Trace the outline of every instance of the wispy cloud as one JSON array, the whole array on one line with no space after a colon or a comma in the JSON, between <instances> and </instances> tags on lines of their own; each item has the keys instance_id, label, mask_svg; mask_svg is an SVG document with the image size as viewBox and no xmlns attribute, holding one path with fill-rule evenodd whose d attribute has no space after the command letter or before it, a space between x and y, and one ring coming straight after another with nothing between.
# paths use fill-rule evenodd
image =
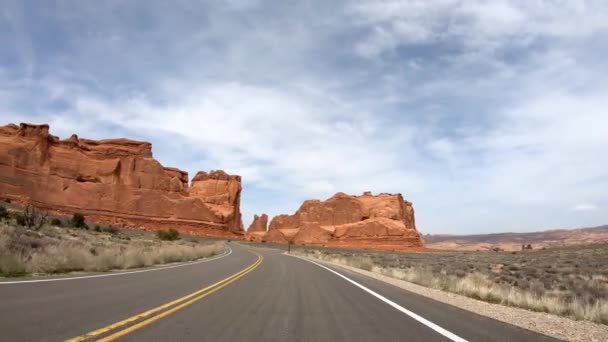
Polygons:
<instances>
[{"instance_id":1,"label":"wispy cloud","mask_svg":"<svg viewBox=\"0 0 608 342\"><path fill-rule=\"evenodd\" d=\"M357 1L278 4L264 1L211 1L201 5L178 1L170 5L131 2L33 6L25 4L3 9L0 27L22 35L0 33L0 55L11 57L0 61L0 110L2 121L50 122L53 132L65 136L74 132L87 137L125 136L153 141L155 156L166 164L184 168L193 173L200 169L220 168L244 176L243 209L247 218L260 211L275 214L294 211L303 199L328 197L335 192L401 192L416 205L418 226L425 232L465 233L603 224L608 216L599 209L574 216L571 203L593 203L599 207L608 203L608 154L607 80L600 76L608 72L604 57L608 51L608 10L604 1L585 1L573 3L498 1Z\"/></svg>"}]
</instances>

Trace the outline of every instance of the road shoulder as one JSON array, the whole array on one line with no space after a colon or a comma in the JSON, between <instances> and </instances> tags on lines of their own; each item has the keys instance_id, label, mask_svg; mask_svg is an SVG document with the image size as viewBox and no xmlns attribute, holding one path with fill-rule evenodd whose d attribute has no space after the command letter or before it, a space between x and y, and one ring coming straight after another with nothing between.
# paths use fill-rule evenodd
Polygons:
<instances>
[{"instance_id":1,"label":"road shoulder","mask_svg":"<svg viewBox=\"0 0 608 342\"><path fill-rule=\"evenodd\" d=\"M530 311L522 309L484 302L467 297L434 289L428 288L380 274L344 265L317 259L302 257L326 265L356 273L378 280L425 297L503 322L519 327L560 339L568 341L608 341L608 326L585 321L577 321L544 313Z\"/></svg>"},{"instance_id":2,"label":"road shoulder","mask_svg":"<svg viewBox=\"0 0 608 342\"><path fill-rule=\"evenodd\" d=\"M127 275L147 272L158 271L186 266L190 266L215 260L228 256L232 253L232 249L226 246L226 247L223 253L212 257L206 257L195 260L182 262L175 262L163 264L159 264L127 270L112 270L104 272L85 272L69 273L57 275L41 275L16 278L8 278L0 277L0 285L7 285L27 283L32 283L49 282L75 280L116 276Z\"/></svg>"}]
</instances>

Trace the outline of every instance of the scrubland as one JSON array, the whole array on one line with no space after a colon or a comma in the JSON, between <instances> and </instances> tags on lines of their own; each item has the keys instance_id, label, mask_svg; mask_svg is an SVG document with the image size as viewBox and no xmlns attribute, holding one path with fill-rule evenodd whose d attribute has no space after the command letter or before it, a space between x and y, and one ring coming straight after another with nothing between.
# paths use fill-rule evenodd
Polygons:
<instances>
[{"instance_id":1,"label":"scrubland","mask_svg":"<svg viewBox=\"0 0 608 342\"><path fill-rule=\"evenodd\" d=\"M608 324L608 245L591 245L554 249L513 252L445 252L395 253L326 249L298 249L294 253L310 257L367 270L420 285L463 295L485 301L599 323Z\"/></svg>"},{"instance_id":2,"label":"scrubland","mask_svg":"<svg viewBox=\"0 0 608 342\"><path fill-rule=\"evenodd\" d=\"M127 234L114 227L96 225L92 228L75 221L55 218L51 220L45 219L43 224L30 226L24 223L20 212L4 214L0 219L0 277L17 277L29 275L52 274L75 272L98 272L136 268L174 262L190 261L219 254L224 251L224 243L176 238L171 241L165 241L153 234Z\"/></svg>"}]
</instances>

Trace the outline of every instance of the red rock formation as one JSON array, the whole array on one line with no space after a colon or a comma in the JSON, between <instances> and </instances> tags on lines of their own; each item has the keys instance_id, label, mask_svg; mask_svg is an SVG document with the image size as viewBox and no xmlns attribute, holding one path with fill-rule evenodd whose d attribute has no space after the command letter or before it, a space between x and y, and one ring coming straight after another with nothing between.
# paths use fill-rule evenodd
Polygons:
<instances>
[{"instance_id":1,"label":"red rock formation","mask_svg":"<svg viewBox=\"0 0 608 342\"><path fill-rule=\"evenodd\" d=\"M247 232L251 233L252 232L266 232L268 223L268 217L265 213L260 216L256 215L254 215L254 219L252 223L249 227L247 231Z\"/></svg>"},{"instance_id":2,"label":"red rock formation","mask_svg":"<svg viewBox=\"0 0 608 342\"><path fill-rule=\"evenodd\" d=\"M266 233L267 232L268 218L267 214L262 214L261 216L255 215L253 221L247 230L246 237L247 240L258 241L262 240Z\"/></svg>"},{"instance_id":3,"label":"red rock formation","mask_svg":"<svg viewBox=\"0 0 608 342\"><path fill-rule=\"evenodd\" d=\"M152 157L151 144L127 139L114 139L97 141L79 138L75 135L64 141L50 134L48 125L21 124L0 127L0 194L19 203L30 203L53 212L68 214L80 212L93 221L152 229L176 228L188 233L219 236L235 236L243 233L240 210L241 180L239 176L231 176L222 171L198 172L189 188L187 173L175 168L164 167Z\"/></svg>"},{"instance_id":4,"label":"red rock formation","mask_svg":"<svg viewBox=\"0 0 608 342\"><path fill-rule=\"evenodd\" d=\"M266 241L280 243L286 243L289 241L288 240L283 233L282 233L278 230L269 230L266 234L261 237L261 241Z\"/></svg>"},{"instance_id":5,"label":"red rock formation","mask_svg":"<svg viewBox=\"0 0 608 342\"><path fill-rule=\"evenodd\" d=\"M326 201L313 200L305 201L294 215L277 215L270 223L269 230L264 239L268 241L279 242L286 240L301 244L320 244L330 246L361 248L390 249L408 249L423 248L424 244L415 226L414 211L411 203L404 200L400 194L382 194L374 196L367 192L360 196L352 196L342 193L338 193Z\"/></svg>"}]
</instances>

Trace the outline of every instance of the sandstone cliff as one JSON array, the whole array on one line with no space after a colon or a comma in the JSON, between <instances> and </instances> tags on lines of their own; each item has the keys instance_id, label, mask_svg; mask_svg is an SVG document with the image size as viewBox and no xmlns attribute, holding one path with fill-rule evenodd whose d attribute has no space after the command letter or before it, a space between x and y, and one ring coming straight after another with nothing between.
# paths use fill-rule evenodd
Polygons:
<instances>
[{"instance_id":1,"label":"sandstone cliff","mask_svg":"<svg viewBox=\"0 0 608 342\"><path fill-rule=\"evenodd\" d=\"M338 193L325 201L313 200L305 201L294 215L279 215L273 218L270 223L268 232L262 239L275 242L292 241L299 244L317 244L342 247L388 249L401 249L424 248L423 241L415 226L414 211L411 203L404 200L400 194L382 194L375 196L367 192L360 196L352 196L342 193Z\"/></svg>"},{"instance_id":2,"label":"sandstone cliff","mask_svg":"<svg viewBox=\"0 0 608 342\"><path fill-rule=\"evenodd\" d=\"M152 157L151 143L122 139L113 139L97 141L79 138L75 134L65 141L49 134L49 125L20 124L0 127L0 195L21 204L30 203L53 212L67 214L78 212L97 222L154 229L176 228L185 232L202 235L231 236L243 234L240 207L241 181L239 176L228 175L224 171L198 172L189 187L187 173L175 168L164 167Z\"/></svg>"}]
</instances>

